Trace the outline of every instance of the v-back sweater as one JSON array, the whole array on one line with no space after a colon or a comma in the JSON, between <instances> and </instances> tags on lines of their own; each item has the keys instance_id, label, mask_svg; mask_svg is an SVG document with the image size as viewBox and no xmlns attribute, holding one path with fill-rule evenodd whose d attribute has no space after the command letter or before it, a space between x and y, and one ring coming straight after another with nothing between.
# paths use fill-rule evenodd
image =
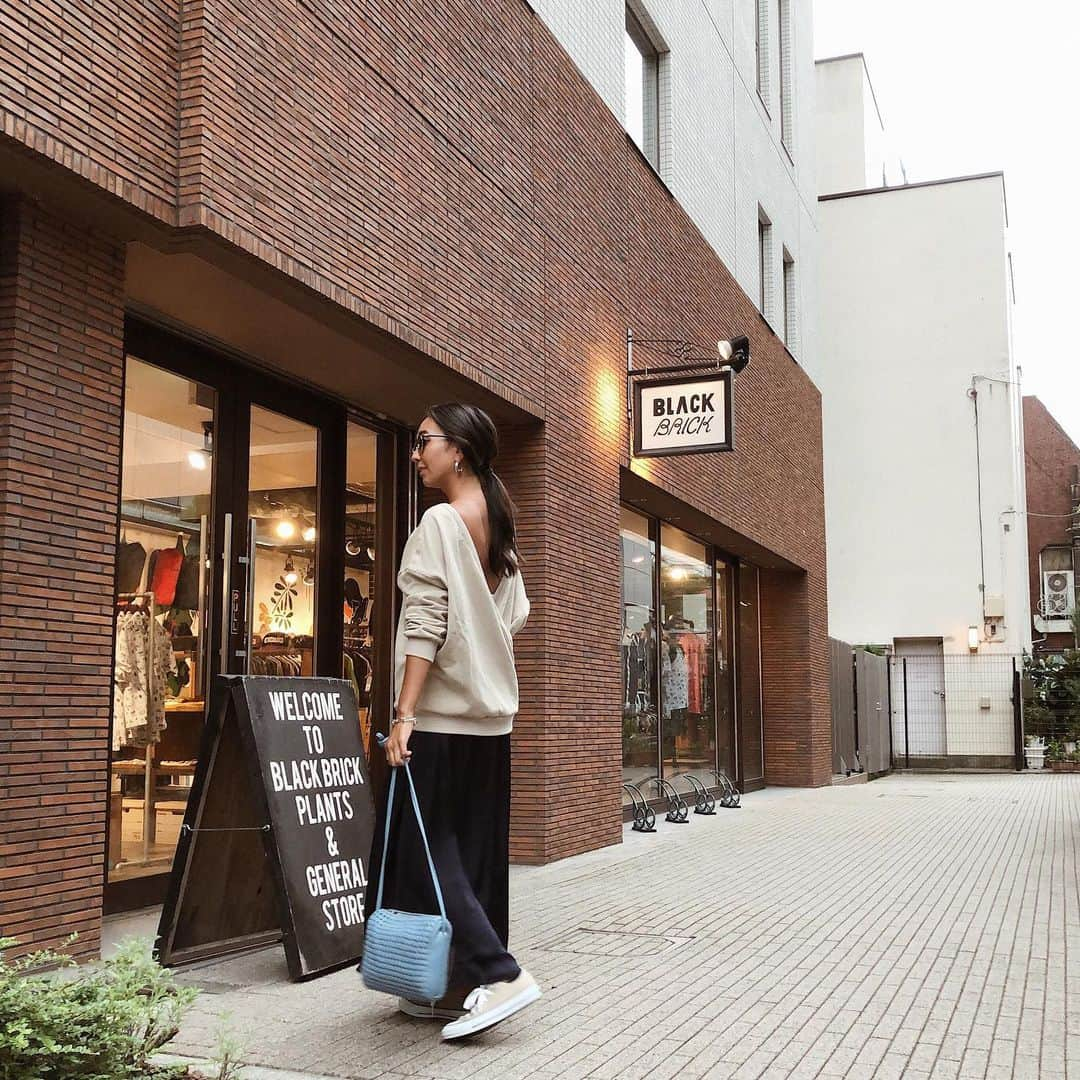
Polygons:
<instances>
[{"instance_id":1,"label":"v-back sweater","mask_svg":"<svg viewBox=\"0 0 1080 1080\"><path fill-rule=\"evenodd\" d=\"M512 638L526 623L530 608L520 571L501 579L494 593L490 590L476 547L465 523L455 508L446 503L429 508L405 545L397 581L403 597L396 638L395 701L401 692L406 656L413 655L433 662L416 706L416 730L453 734L500 735L510 733L519 702Z\"/></svg>"}]
</instances>

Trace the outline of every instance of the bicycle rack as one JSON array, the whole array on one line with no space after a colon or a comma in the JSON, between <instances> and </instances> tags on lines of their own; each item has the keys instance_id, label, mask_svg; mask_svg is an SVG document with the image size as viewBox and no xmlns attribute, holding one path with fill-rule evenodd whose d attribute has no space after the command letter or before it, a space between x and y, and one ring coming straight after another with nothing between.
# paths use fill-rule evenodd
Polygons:
<instances>
[{"instance_id":1,"label":"bicycle rack","mask_svg":"<svg viewBox=\"0 0 1080 1080\"><path fill-rule=\"evenodd\" d=\"M644 782L654 784L659 792L663 792L668 801L668 810L664 820L674 823L688 823L689 808L678 791L670 781L659 777L654 777Z\"/></svg>"},{"instance_id":2,"label":"bicycle rack","mask_svg":"<svg viewBox=\"0 0 1080 1080\"><path fill-rule=\"evenodd\" d=\"M655 832L655 815L642 792L634 784L624 783L621 788L629 793L633 806L633 813L634 817L632 829L639 832Z\"/></svg>"},{"instance_id":3,"label":"bicycle rack","mask_svg":"<svg viewBox=\"0 0 1080 1080\"><path fill-rule=\"evenodd\" d=\"M716 811L714 798L702 782L694 775L689 773L677 774L676 779L683 779L690 783L696 797L696 801L693 812L700 815L709 816L715 815Z\"/></svg>"},{"instance_id":4,"label":"bicycle rack","mask_svg":"<svg viewBox=\"0 0 1080 1080\"><path fill-rule=\"evenodd\" d=\"M719 785L723 790L720 800L720 805L726 808L739 808L740 804L741 796L730 779L721 771L713 770L713 775L717 778Z\"/></svg>"}]
</instances>

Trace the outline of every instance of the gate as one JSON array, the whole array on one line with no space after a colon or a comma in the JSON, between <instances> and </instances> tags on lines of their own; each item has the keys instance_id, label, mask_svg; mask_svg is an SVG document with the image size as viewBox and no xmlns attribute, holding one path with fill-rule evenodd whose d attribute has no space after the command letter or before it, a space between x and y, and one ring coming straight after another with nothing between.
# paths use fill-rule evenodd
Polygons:
<instances>
[{"instance_id":1,"label":"gate","mask_svg":"<svg viewBox=\"0 0 1080 1080\"><path fill-rule=\"evenodd\" d=\"M1020 723L1019 674L1022 667L1021 658L1006 654L942 655L938 654L892 656L890 663L893 766L916 768L1017 768Z\"/></svg>"},{"instance_id":2,"label":"gate","mask_svg":"<svg viewBox=\"0 0 1080 1080\"><path fill-rule=\"evenodd\" d=\"M860 768L872 777L888 772L891 766L891 752L888 665L887 659L830 637L830 674L832 702L833 774L839 776Z\"/></svg>"},{"instance_id":3,"label":"gate","mask_svg":"<svg viewBox=\"0 0 1080 1080\"><path fill-rule=\"evenodd\" d=\"M852 661L852 648L848 643L829 638L833 749L832 760L834 776L841 776L856 768L857 738Z\"/></svg>"},{"instance_id":4,"label":"gate","mask_svg":"<svg viewBox=\"0 0 1080 1080\"><path fill-rule=\"evenodd\" d=\"M891 767L891 738L890 734L888 658L859 649L855 651L856 698L860 755L864 769L873 777L888 772Z\"/></svg>"}]
</instances>

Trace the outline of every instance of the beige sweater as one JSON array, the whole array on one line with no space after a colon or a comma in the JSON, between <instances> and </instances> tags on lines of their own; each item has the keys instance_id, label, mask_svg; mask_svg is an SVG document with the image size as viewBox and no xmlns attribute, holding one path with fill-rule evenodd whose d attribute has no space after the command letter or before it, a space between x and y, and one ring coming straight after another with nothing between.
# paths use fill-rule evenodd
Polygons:
<instances>
[{"instance_id":1,"label":"beige sweater","mask_svg":"<svg viewBox=\"0 0 1080 1080\"><path fill-rule=\"evenodd\" d=\"M518 688L512 638L526 622L530 607L520 572L501 580L494 594L489 589L474 542L460 514L448 503L430 507L406 543L397 580L403 599L396 640L395 700L400 694L407 654L422 657L433 662L416 707L416 730L451 734L502 735L510 732L518 707Z\"/></svg>"}]
</instances>

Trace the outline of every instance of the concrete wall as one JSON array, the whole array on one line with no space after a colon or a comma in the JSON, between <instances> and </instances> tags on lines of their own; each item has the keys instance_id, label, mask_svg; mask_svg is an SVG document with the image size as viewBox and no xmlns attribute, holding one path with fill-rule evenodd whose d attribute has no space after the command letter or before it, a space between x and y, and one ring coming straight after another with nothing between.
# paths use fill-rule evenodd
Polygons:
<instances>
[{"instance_id":1,"label":"concrete wall","mask_svg":"<svg viewBox=\"0 0 1080 1080\"><path fill-rule=\"evenodd\" d=\"M998 175L952 183L909 187L821 201L823 355L827 360L818 376L823 402L831 635L853 642L889 642L898 637L943 637L945 653L966 653L968 625L984 625L980 577L985 574L985 594L1004 596L1005 626L1001 641L981 648L1017 652L1031 643L1027 572L1023 455L1016 371L1010 348L1003 178ZM980 427L980 468L976 464L974 375ZM978 486L981 478L981 542Z\"/></svg>"},{"instance_id":2,"label":"concrete wall","mask_svg":"<svg viewBox=\"0 0 1080 1080\"><path fill-rule=\"evenodd\" d=\"M905 180L902 163L888 136L863 54L823 59L816 62L816 147L818 188L820 195L902 184Z\"/></svg>"}]
</instances>

